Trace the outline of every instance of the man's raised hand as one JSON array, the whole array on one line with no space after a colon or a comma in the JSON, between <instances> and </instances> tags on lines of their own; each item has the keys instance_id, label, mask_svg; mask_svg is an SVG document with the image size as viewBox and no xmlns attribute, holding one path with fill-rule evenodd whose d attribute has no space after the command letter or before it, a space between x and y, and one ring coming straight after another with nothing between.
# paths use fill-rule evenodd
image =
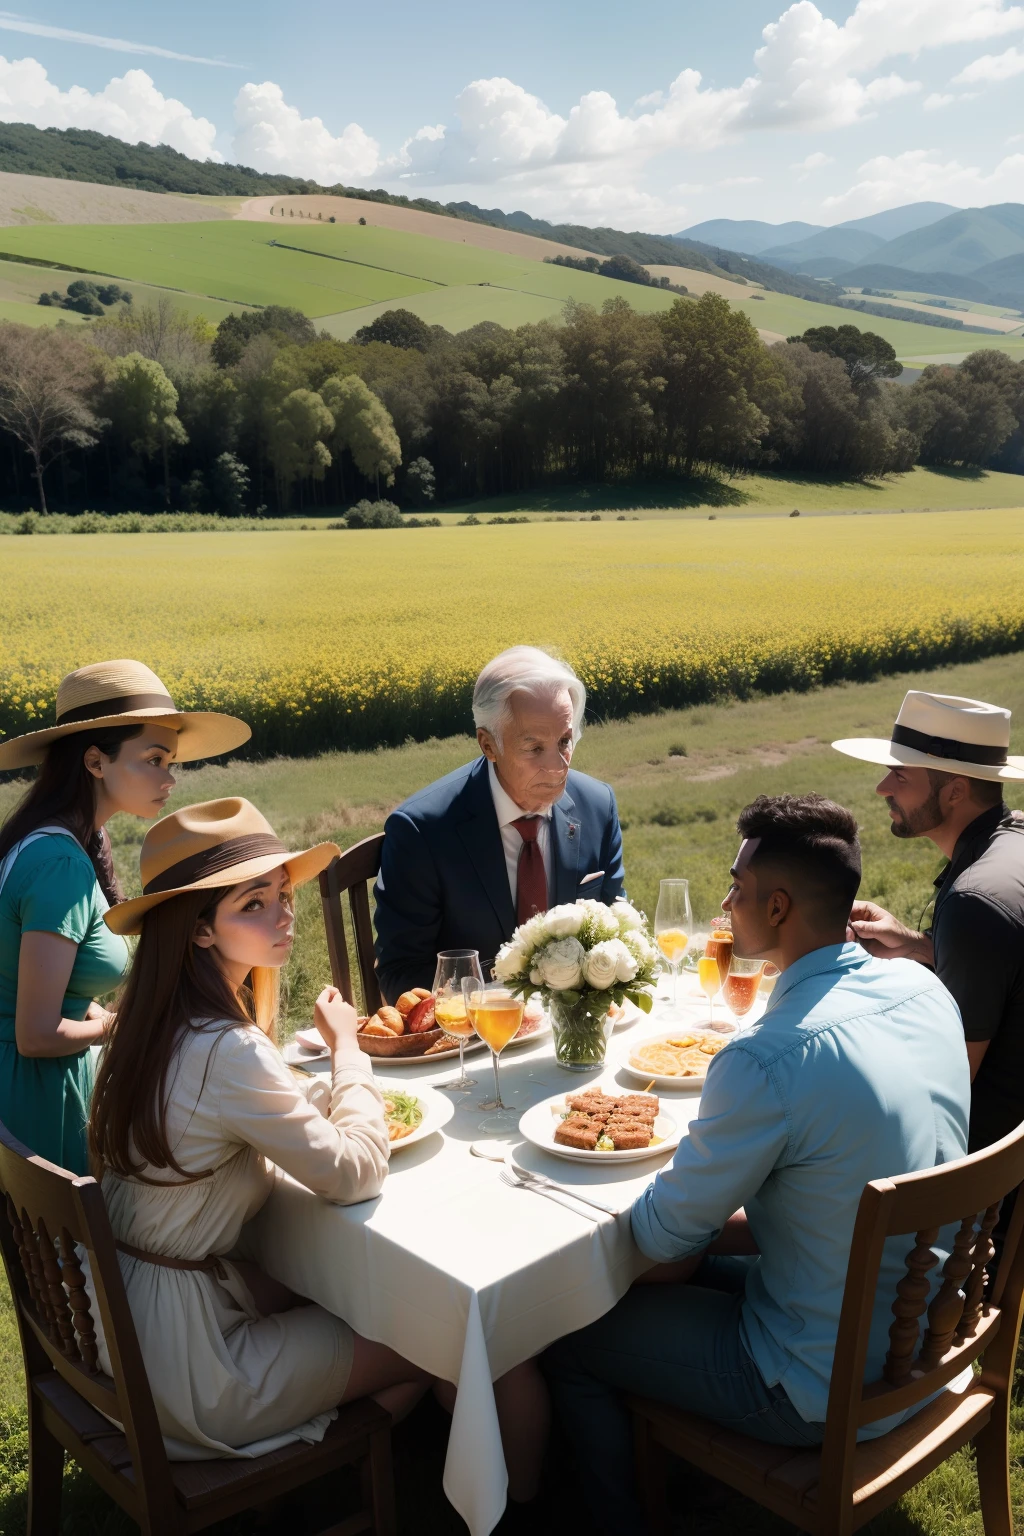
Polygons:
<instances>
[{"instance_id":1,"label":"man's raised hand","mask_svg":"<svg viewBox=\"0 0 1024 1536\"><path fill-rule=\"evenodd\" d=\"M849 941L859 943L873 956L886 959L909 958L927 965L934 964L931 939L902 923L884 909L871 901L859 901L854 903L848 924L847 937Z\"/></svg>"}]
</instances>

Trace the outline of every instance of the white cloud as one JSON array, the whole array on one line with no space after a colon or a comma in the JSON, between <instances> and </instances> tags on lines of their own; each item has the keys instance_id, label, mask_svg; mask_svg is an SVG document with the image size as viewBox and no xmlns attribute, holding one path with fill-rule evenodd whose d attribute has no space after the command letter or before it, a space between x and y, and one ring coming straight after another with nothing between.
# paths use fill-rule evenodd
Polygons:
<instances>
[{"instance_id":1,"label":"white cloud","mask_svg":"<svg viewBox=\"0 0 1024 1536\"><path fill-rule=\"evenodd\" d=\"M815 172L834 162L834 157L821 151L810 154L802 161L791 164L789 170L796 172L801 172L805 175Z\"/></svg>"},{"instance_id":2,"label":"white cloud","mask_svg":"<svg viewBox=\"0 0 1024 1536\"><path fill-rule=\"evenodd\" d=\"M982 82L1001 82L1024 72L1024 50L1012 46L999 55L990 54L981 56L965 67L953 80L953 84L972 84Z\"/></svg>"},{"instance_id":3,"label":"white cloud","mask_svg":"<svg viewBox=\"0 0 1024 1536\"><path fill-rule=\"evenodd\" d=\"M298 110L285 102L281 87L271 82L245 84L236 99L233 153L237 160L262 171L285 173L329 184L361 178L375 172L380 162L379 146L358 124L350 123L339 136L332 135L319 117L303 118ZM422 129L416 139L428 143L432 135L444 130Z\"/></svg>"},{"instance_id":4,"label":"white cloud","mask_svg":"<svg viewBox=\"0 0 1024 1536\"><path fill-rule=\"evenodd\" d=\"M63 92L51 81L41 63L31 58L9 61L0 55L0 122L29 122L40 128L86 128L131 142L164 143L193 158L221 160L213 147L216 131L210 120L195 116L181 101L163 96L145 70L132 69L110 81L101 91L93 93L77 85Z\"/></svg>"},{"instance_id":5,"label":"white cloud","mask_svg":"<svg viewBox=\"0 0 1024 1536\"><path fill-rule=\"evenodd\" d=\"M1006 156L987 173L976 166L967 166L955 160L943 161L932 151L922 149L905 152L896 156L879 156L863 164L858 171L858 179L846 192L825 199L823 207L844 217L852 217L914 201L935 200L967 206L1002 201L1024 201L1024 152Z\"/></svg>"},{"instance_id":6,"label":"white cloud","mask_svg":"<svg viewBox=\"0 0 1024 1536\"><path fill-rule=\"evenodd\" d=\"M933 92L923 101L923 107L925 111L933 111L938 110L952 103L958 99L954 94L945 94Z\"/></svg>"},{"instance_id":7,"label":"white cloud","mask_svg":"<svg viewBox=\"0 0 1024 1536\"><path fill-rule=\"evenodd\" d=\"M761 184L763 178L756 176L733 176L725 179L718 184L723 187L734 187Z\"/></svg>"},{"instance_id":8,"label":"white cloud","mask_svg":"<svg viewBox=\"0 0 1024 1536\"><path fill-rule=\"evenodd\" d=\"M230 68L241 67L221 60L181 53L161 47L39 23L10 12L0 11L0 29L54 40L72 42L77 44L133 54L159 57L164 59Z\"/></svg>"}]
</instances>

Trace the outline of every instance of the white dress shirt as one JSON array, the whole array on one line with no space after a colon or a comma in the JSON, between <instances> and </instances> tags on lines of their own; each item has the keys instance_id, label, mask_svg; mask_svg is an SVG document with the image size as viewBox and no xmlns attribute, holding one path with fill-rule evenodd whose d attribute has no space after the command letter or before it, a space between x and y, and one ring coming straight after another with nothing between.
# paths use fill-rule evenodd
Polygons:
<instances>
[{"instance_id":1,"label":"white dress shirt","mask_svg":"<svg viewBox=\"0 0 1024 1536\"><path fill-rule=\"evenodd\" d=\"M502 842L513 907L517 908L518 864L523 841L520 833L511 823L527 814L512 799L499 782L494 763L489 761L489 780ZM549 898L550 903L553 880L553 862L551 832L552 807L540 812L537 842L541 852L547 877Z\"/></svg>"}]
</instances>

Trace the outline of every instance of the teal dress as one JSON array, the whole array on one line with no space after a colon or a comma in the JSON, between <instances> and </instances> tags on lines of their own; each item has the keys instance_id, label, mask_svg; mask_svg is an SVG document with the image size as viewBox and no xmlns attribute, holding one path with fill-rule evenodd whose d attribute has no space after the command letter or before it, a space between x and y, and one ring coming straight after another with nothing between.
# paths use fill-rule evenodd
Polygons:
<instances>
[{"instance_id":1,"label":"teal dress","mask_svg":"<svg viewBox=\"0 0 1024 1536\"><path fill-rule=\"evenodd\" d=\"M79 946L61 1009L63 1018L82 1020L92 1000L111 991L121 980L130 958L127 943L108 929L102 919L108 907L88 855L74 838L52 833L31 843L19 853L0 892L0 1122L32 1151L77 1174L89 1173L86 1128L93 1081L93 1065L89 1049L59 1057L24 1057L16 1046L15 1017L21 937L24 932L38 931L59 934Z\"/></svg>"}]
</instances>

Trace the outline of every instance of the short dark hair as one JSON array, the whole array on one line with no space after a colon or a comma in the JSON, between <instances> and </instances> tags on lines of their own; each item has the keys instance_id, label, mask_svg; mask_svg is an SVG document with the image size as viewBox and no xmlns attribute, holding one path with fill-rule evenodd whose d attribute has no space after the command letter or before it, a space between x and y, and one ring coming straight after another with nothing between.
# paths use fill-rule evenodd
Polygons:
<instances>
[{"instance_id":1,"label":"short dark hair","mask_svg":"<svg viewBox=\"0 0 1024 1536\"><path fill-rule=\"evenodd\" d=\"M1003 799L1003 783L998 780L989 780L927 767L926 771L933 794L937 795L943 786L957 777L962 777L968 782L971 802L984 809L993 808L1001 804Z\"/></svg>"},{"instance_id":2,"label":"short dark hair","mask_svg":"<svg viewBox=\"0 0 1024 1536\"><path fill-rule=\"evenodd\" d=\"M861 882L861 853L856 820L849 810L813 792L803 796L759 796L739 814L737 829L743 839L760 839L749 865L756 873L763 869L784 873L793 887L792 893L803 905L806 901L823 920L814 926L832 925L847 919Z\"/></svg>"}]
</instances>

